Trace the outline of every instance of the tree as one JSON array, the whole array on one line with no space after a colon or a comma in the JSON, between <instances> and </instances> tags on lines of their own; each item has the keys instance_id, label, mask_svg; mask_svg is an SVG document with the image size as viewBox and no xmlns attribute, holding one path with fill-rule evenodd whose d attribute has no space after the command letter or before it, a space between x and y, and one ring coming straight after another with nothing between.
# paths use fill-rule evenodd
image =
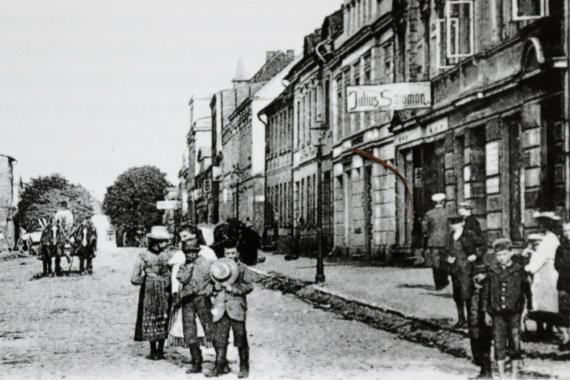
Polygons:
<instances>
[{"instance_id":1,"label":"tree","mask_svg":"<svg viewBox=\"0 0 570 380\"><path fill-rule=\"evenodd\" d=\"M144 226L147 230L153 225L160 224L162 212L156 208L156 202L163 199L167 192L167 188L171 186L164 173L154 166L133 167L118 176L113 185L108 187L104 198L103 207L105 214L109 216L114 226L123 226L128 229L134 229L138 226Z\"/></svg>"},{"instance_id":2,"label":"tree","mask_svg":"<svg viewBox=\"0 0 570 380\"><path fill-rule=\"evenodd\" d=\"M24 185L24 189L21 196L21 200L18 205L18 211L17 218L20 225L30 231L39 228L38 219L48 219L54 216L62 201L67 201L68 207L73 213L76 220L82 220L85 218L90 218L93 214L93 199L89 192L80 185L72 184L65 178L57 174L49 176L32 178L30 182Z\"/></svg>"}]
</instances>

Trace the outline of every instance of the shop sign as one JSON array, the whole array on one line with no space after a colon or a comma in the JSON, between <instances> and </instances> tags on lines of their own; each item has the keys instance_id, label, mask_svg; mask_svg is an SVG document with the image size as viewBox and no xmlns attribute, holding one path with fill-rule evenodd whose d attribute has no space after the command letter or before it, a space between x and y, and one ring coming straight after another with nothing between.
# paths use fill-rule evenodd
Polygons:
<instances>
[{"instance_id":1,"label":"shop sign","mask_svg":"<svg viewBox=\"0 0 570 380\"><path fill-rule=\"evenodd\" d=\"M400 145L408 142L416 140L422 137L422 132L421 128L418 127L411 130L402 133L397 135L396 138L396 145Z\"/></svg>"},{"instance_id":2,"label":"shop sign","mask_svg":"<svg viewBox=\"0 0 570 380\"><path fill-rule=\"evenodd\" d=\"M180 207L180 203L179 201L169 200L165 200L163 201L158 201L156 205L157 209L160 210L175 210L179 208Z\"/></svg>"},{"instance_id":3,"label":"shop sign","mask_svg":"<svg viewBox=\"0 0 570 380\"><path fill-rule=\"evenodd\" d=\"M448 118L444 118L428 124L425 129L425 137L429 137L448 130Z\"/></svg>"},{"instance_id":4,"label":"shop sign","mask_svg":"<svg viewBox=\"0 0 570 380\"><path fill-rule=\"evenodd\" d=\"M381 111L391 111L411 109L430 108L432 103L431 98L431 82L408 82L406 83L396 83L380 85L356 86L347 86L347 110L351 113L358 112Z\"/></svg>"}]
</instances>

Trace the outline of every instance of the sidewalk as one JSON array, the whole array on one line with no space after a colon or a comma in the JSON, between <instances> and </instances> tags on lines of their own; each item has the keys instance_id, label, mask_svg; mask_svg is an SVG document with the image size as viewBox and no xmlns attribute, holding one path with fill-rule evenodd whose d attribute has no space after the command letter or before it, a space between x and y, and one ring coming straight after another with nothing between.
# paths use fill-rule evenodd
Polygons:
<instances>
[{"instance_id":1,"label":"sidewalk","mask_svg":"<svg viewBox=\"0 0 570 380\"><path fill-rule=\"evenodd\" d=\"M470 352L466 331L453 328L456 318L456 313L450 286L440 291L434 290L431 268L410 268L354 266L343 263L325 263L326 283L318 285L314 284L316 260L307 258L300 258L294 261L285 261L281 255L266 254L266 261L252 268L254 272L277 281L296 280L296 290L292 291L298 296L316 303L323 302L331 303L336 312L345 314L344 309L356 305L360 310L351 312L351 316L366 323L394 332L405 338L436 347L457 356L468 356ZM523 348L529 358L528 367L543 374L565 378L570 374L570 355L559 352L555 342L544 343L524 342ZM374 321L379 318L393 319L390 321Z\"/></svg>"}]
</instances>

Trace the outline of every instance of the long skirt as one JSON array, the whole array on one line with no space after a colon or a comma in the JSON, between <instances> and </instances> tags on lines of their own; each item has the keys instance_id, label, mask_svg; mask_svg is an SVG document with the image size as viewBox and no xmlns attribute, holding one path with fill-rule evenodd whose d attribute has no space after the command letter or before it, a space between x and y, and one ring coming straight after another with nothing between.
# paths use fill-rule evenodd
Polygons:
<instances>
[{"instance_id":1,"label":"long skirt","mask_svg":"<svg viewBox=\"0 0 570 380\"><path fill-rule=\"evenodd\" d=\"M168 286L169 278L152 277L146 279L141 287L139 295L139 300L134 341L154 341L166 339L168 335L169 313L170 308L169 291Z\"/></svg>"},{"instance_id":2,"label":"long skirt","mask_svg":"<svg viewBox=\"0 0 570 380\"><path fill-rule=\"evenodd\" d=\"M182 307L174 307L172 312L170 328L168 339L168 345L171 347L177 347L188 348L185 342L184 337L182 314ZM210 347L211 343L205 339L205 334L201 323L198 317L196 320L197 326L197 334L200 345L206 347Z\"/></svg>"}]
</instances>

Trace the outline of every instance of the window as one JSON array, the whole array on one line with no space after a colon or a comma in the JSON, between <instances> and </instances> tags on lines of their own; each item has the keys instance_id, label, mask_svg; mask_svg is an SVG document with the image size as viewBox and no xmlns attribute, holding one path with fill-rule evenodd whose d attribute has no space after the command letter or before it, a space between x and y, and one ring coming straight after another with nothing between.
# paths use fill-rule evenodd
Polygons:
<instances>
[{"instance_id":1,"label":"window","mask_svg":"<svg viewBox=\"0 0 570 380\"><path fill-rule=\"evenodd\" d=\"M339 141L343 135L343 111L344 107L343 102L342 74L337 76L335 80L336 84L336 96L337 104L336 108L337 112L337 121L336 119L337 127L337 137Z\"/></svg>"},{"instance_id":2,"label":"window","mask_svg":"<svg viewBox=\"0 0 570 380\"><path fill-rule=\"evenodd\" d=\"M393 53L392 44L388 42L383 48L384 63L384 67L386 78L388 83L392 83L393 71L393 64L392 66L393 58Z\"/></svg>"},{"instance_id":3,"label":"window","mask_svg":"<svg viewBox=\"0 0 570 380\"><path fill-rule=\"evenodd\" d=\"M372 70L371 69L371 53L369 53L364 56L364 69L363 84L368 85L372 84L371 74ZM365 129L373 124L373 112L366 112L364 117Z\"/></svg>"},{"instance_id":4,"label":"window","mask_svg":"<svg viewBox=\"0 0 570 380\"><path fill-rule=\"evenodd\" d=\"M513 8L513 20L517 21L526 20L531 20L541 18L547 15L547 0L512 0Z\"/></svg>"},{"instance_id":5,"label":"window","mask_svg":"<svg viewBox=\"0 0 570 380\"><path fill-rule=\"evenodd\" d=\"M344 123L343 123L346 136L350 135L351 131L351 124L350 126L351 119L351 115L348 113L346 105L346 98L343 103L342 107L344 111L343 113L343 117ZM350 86L351 75L350 74L350 67L348 67L344 70L343 74L344 78L344 91L342 92L346 93L346 90L348 86Z\"/></svg>"},{"instance_id":6,"label":"window","mask_svg":"<svg viewBox=\"0 0 570 380\"><path fill-rule=\"evenodd\" d=\"M300 144L300 112L301 104L299 100L297 103L297 107L296 122L297 120L296 127L296 146L297 148Z\"/></svg>"},{"instance_id":7,"label":"window","mask_svg":"<svg viewBox=\"0 0 570 380\"><path fill-rule=\"evenodd\" d=\"M446 40L447 59L457 59L467 57L473 55L474 38L473 15L473 4L472 0L451 0L445 6Z\"/></svg>"}]
</instances>

